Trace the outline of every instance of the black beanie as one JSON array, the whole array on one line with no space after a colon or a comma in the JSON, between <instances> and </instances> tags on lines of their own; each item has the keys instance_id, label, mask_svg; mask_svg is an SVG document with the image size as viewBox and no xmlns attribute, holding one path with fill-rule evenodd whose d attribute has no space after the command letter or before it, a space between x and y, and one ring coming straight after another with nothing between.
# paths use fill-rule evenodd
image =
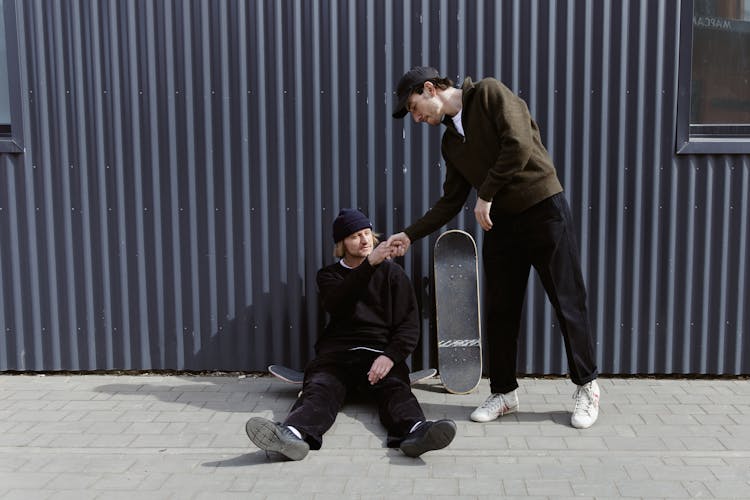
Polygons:
<instances>
[{"instance_id":1,"label":"black beanie","mask_svg":"<svg viewBox=\"0 0 750 500\"><path fill-rule=\"evenodd\" d=\"M365 228L369 228L372 229L372 225L369 219L362 212L357 209L342 209L333 223L333 235L334 243L341 241L350 235Z\"/></svg>"}]
</instances>

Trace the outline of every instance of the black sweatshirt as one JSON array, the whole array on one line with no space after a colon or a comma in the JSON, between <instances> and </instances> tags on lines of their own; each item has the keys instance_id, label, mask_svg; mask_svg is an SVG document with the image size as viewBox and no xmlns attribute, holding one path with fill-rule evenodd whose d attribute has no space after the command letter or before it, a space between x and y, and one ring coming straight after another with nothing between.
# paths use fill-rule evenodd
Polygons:
<instances>
[{"instance_id":1,"label":"black sweatshirt","mask_svg":"<svg viewBox=\"0 0 750 500\"><path fill-rule=\"evenodd\" d=\"M316 353L321 354L363 347L381 351L395 363L402 361L414 350L419 338L419 314L413 287L405 272L399 265L387 260L376 266L371 266L366 258L357 268L350 269L337 262L318 270L317 283L323 307L330 315L330 321L316 344Z\"/></svg>"}]
</instances>

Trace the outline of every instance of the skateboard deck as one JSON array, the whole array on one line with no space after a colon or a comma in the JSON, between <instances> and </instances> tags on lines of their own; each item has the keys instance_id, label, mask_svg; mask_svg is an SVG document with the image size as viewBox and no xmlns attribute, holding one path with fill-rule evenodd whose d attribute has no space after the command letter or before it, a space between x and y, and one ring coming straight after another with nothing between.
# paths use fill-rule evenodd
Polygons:
<instances>
[{"instance_id":1,"label":"skateboard deck","mask_svg":"<svg viewBox=\"0 0 750 500\"><path fill-rule=\"evenodd\" d=\"M482 368L477 249L474 240L470 234L459 230L448 230L436 240L434 251L434 272L436 323L438 352L438 370L444 386L449 393L466 394L475 390L481 380Z\"/></svg>"},{"instance_id":2,"label":"skateboard deck","mask_svg":"<svg viewBox=\"0 0 750 500\"><path fill-rule=\"evenodd\" d=\"M273 364L268 367L268 371L273 375L286 382L294 384L302 384L304 372L281 365ZM413 372L409 375L411 384L415 384L430 378L436 375L437 371L436 369L426 369Z\"/></svg>"}]
</instances>

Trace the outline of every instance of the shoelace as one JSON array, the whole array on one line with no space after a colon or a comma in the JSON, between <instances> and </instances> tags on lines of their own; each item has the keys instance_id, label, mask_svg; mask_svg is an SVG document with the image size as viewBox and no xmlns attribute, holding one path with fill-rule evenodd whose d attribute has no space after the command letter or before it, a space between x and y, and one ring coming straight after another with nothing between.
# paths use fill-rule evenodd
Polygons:
<instances>
[{"instance_id":1,"label":"shoelace","mask_svg":"<svg viewBox=\"0 0 750 500\"><path fill-rule=\"evenodd\" d=\"M588 384L583 386L579 386L574 393L573 398L576 402L575 403L574 413L585 412L586 414L590 414L594 401L593 392L591 386Z\"/></svg>"},{"instance_id":2,"label":"shoelace","mask_svg":"<svg viewBox=\"0 0 750 500\"><path fill-rule=\"evenodd\" d=\"M506 406L507 406L503 395L494 395L489 398L483 402L480 406L480 408L489 409L487 410L496 411Z\"/></svg>"}]
</instances>

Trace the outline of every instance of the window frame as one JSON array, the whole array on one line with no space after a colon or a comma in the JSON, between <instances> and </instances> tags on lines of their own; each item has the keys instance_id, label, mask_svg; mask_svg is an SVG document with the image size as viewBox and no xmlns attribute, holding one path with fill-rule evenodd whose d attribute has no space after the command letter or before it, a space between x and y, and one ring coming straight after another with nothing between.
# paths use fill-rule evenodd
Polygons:
<instances>
[{"instance_id":1,"label":"window frame","mask_svg":"<svg viewBox=\"0 0 750 500\"><path fill-rule=\"evenodd\" d=\"M10 136L0 137L0 153L24 153L24 144L22 134L23 127L22 116L22 102L19 66L19 50L15 0L3 0L2 5L5 24L5 38L7 59L10 118Z\"/></svg>"},{"instance_id":2,"label":"window frame","mask_svg":"<svg viewBox=\"0 0 750 500\"><path fill-rule=\"evenodd\" d=\"M707 130L716 130L716 133L698 134L691 134L690 127L692 74L693 38L693 22L694 4L693 0L688 0L679 3L681 7L680 17L678 86L676 128L676 142L675 149L677 154L750 154L750 133L736 137L732 137L729 131L733 128L750 129L748 125L730 126L724 127L720 126L702 127Z\"/></svg>"}]
</instances>

